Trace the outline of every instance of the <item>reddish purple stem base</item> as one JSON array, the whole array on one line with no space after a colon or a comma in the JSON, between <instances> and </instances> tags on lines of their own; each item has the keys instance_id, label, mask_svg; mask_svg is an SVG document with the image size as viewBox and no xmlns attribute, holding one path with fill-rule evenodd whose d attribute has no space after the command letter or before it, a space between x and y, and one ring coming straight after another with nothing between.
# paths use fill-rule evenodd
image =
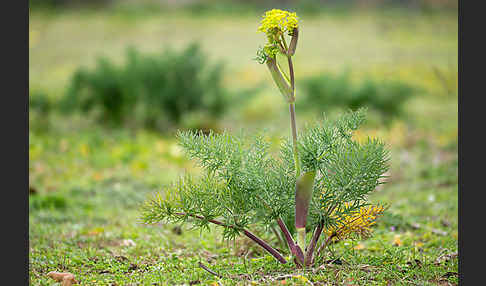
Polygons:
<instances>
[{"instance_id":1,"label":"reddish purple stem base","mask_svg":"<svg viewBox=\"0 0 486 286\"><path fill-rule=\"evenodd\" d=\"M282 219L278 217L277 222L284 236L288 246L292 254L295 258L294 261L300 266L310 266L313 262L314 258L313 256L315 248L323 229L323 225L321 224L316 228L308 248L306 249L305 256L301 248L296 244ZM245 229L242 230L244 234L263 248L280 262L280 263L285 264L287 263L286 259L275 249L266 242L249 231ZM225 224L217 220L211 219L208 222L225 227L234 228L234 226ZM187 216L203 220L206 219L202 216L184 213L176 213L176 215ZM329 242L332 237L329 237L323 245L318 249L317 256Z\"/></svg>"},{"instance_id":2,"label":"reddish purple stem base","mask_svg":"<svg viewBox=\"0 0 486 286\"><path fill-rule=\"evenodd\" d=\"M282 231L287 242L287 244L292 254L297 258L297 262L301 264L302 266L304 263L304 256L303 252L300 247L296 244L284 222L283 222L281 218L278 218L277 222L279 226Z\"/></svg>"},{"instance_id":3,"label":"reddish purple stem base","mask_svg":"<svg viewBox=\"0 0 486 286\"><path fill-rule=\"evenodd\" d=\"M267 243L249 231L244 229L243 228L243 233L249 238L251 239L263 248L273 256L281 263L284 264L288 262L285 259L278 251L273 248ZM211 219L207 221L211 222L211 223L225 227L234 228L234 226L228 225L225 224L219 221ZM190 216L194 218L201 219L206 219L203 217L198 215L183 213L176 213L177 215L186 216Z\"/></svg>"}]
</instances>

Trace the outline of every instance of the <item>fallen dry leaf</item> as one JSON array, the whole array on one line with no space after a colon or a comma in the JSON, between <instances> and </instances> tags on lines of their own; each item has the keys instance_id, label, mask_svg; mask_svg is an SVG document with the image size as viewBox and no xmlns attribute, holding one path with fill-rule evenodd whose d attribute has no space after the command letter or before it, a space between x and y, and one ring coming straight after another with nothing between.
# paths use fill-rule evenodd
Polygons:
<instances>
[{"instance_id":1,"label":"fallen dry leaf","mask_svg":"<svg viewBox=\"0 0 486 286\"><path fill-rule=\"evenodd\" d=\"M73 284L78 284L78 283L75 279L73 274L69 273L64 273L52 271L48 273L47 276L53 279L58 282L61 282L61 286L70 286Z\"/></svg>"}]
</instances>

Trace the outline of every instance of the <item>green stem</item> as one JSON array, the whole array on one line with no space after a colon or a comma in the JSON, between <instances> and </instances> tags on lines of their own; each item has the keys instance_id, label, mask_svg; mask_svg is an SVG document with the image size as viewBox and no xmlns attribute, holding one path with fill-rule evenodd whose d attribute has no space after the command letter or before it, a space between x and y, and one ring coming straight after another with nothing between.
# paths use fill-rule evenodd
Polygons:
<instances>
[{"instance_id":1,"label":"green stem","mask_svg":"<svg viewBox=\"0 0 486 286\"><path fill-rule=\"evenodd\" d=\"M294 165L295 163L296 178L300 177L301 168L300 170L300 161L298 152L297 139L296 117L295 114L295 105L293 102L289 104L290 115L291 123L292 135L293 145Z\"/></svg>"},{"instance_id":2,"label":"green stem","mask_svg":"<svg viewBox=\"0 0 486 286\"><path fill-rule=\"evenodd\" d=\"M306 237L306 232L305 227L303 228L297 228L297 243L300 248L304 251L305 251L306 245L305 247ZM305 265L305 255L304 253L304 258L303 265Z\"/></svg>"},{"instance_id":3,"label":"green stem","mask_svg":"<svg viewBox=\"0 0 486 286\"><path fill-rule=\"evenodd\" d=\"M281 66L279 62L275 59L277 67L279 71L282 75L284 78L286 82L286 83L290 85L290 89L292 90L292 88L290 84L291 81L287 75L284 70ZM291 92L291 97L293 94L293 92Z\"/></svg>"},{"instance_id":4,"label":"green stem","mask_svg":"<svg viewBox=\"0 0 486 286\"><path fill-rule=\"evenodd\" d=\"M301 167L300 160L298 152L297 129L296 125L295 104L295 92L294 71L292 61L290 56L287 56L288 60L290 78L290 82L292 94L289 106L292 133L294 162L296 174L296 214L297 243L301 250L305 252L305 239L306 237L305 226L301 227L297 222L297 216L302 215L297 213L298 208L298 204L302 203L297 201L298 194L303 191L299 191L297 183L300 178L301 171ZM308 214L302 214L304 218Z\"/></svg>"},{"instance_id":5,"label":"green stem","mask_svg":"<svg viewBox=\"0 0 486 286\"><path fill-rule=\"evenodd\" d=\"M296 178L300 178L300 162L298 153L297 138L296 116L295 113L295 90L294 71L292 61L290 56L287 56L288 60L290 79L290 85L292 94L291 96L291 100L289 106L290 115L291 119L291 124L293 144L294 154L294 161L296 173Z\"/></svg>"},{"instance_id":6,"label":"green stem","mask_svg":"<svg viewBox=\"0 0 486 286\"><path fill-rule=\"evenodd\" d=\"M267 61L266 60L267 67L268 67L273 79L282 95L285 99L288 102L292 102L293 98L294 98L292 89L288 81L277 64L276 59L269 57Z\"/></svg>"},{"instance_id":7,"label":"green stem","mask_svg":"<svg viewBox=\"0 0 486 286\"><path fill-rule=\"evenodd\" d=\"M287 56L288 60L289 69L290 79L291 86L292 90L292 94L295 101L295 90L294 77L294 73L293 64L291 58L291 56Z\"/></svg>"}]
</instances>

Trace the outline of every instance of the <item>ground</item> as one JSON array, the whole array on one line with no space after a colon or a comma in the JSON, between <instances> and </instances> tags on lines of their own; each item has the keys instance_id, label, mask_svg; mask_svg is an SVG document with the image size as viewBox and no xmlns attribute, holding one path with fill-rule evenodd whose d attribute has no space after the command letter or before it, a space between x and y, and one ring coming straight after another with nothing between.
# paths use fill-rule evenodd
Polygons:
<instances>
[{"instance_id":1,"label":"ground","mask_svg":"<svg viewBox=\"0 0 486 286\"><path fill-rule=\"evenodd\" d=\"M29 276L32 285L53 285L54 281L47 277L49 271L71 272L82 285L172 285L176 284L231 285L458 285L458 271L457 78L457 16L446 13L426 15L393 11L389 13L357 12L336 16L327 14L302 17L302 34L295 59L297 90L299 77L326 71L337 72L348 68L357 81L365 75L380 79L397 78L420 87L422 93L407 104L407 116L384 126L368 124L355 135L359 138L367 136L382 138L391 149L391 167L387 184L380 187L369 200L389 204L388 212L375 226L372 238L358 241L348 240L332 245L324 260L315 267L306 271L296 270L291 265L281 265L251 242L242 238L232 242L222 241L220 228L212 227L210 232L174 225L145 225L141 223L139 207L144 200L185 172L196 173L201 171L183 155L172 134L141 130L107 129L80 118L65 119L53 114L49 131L33 129L29 131L29 181L30 185L29 238ZM228 67L225 83L235 90L244 86L265 83L265 89L246 106L240 108L223 120L222 127L232 131L244 128L269 128L269 134L276 142L280 136L287 136L287 111L271 81L266 69L252 60L259 45L264 43L263 35L256 33L259 16L204 16L155 14L145 17L98 11L56 13L32 12L30 17L29 70L31 90L46 90L52 98L61 96L73 71L80 65L93 66L97 55L107 55L120 62L127 45L135 45L143 51L152 52L168 47L182 47L193 41L199 41L212 59L225 61ZM297 93L297 112L301 125L317 114L299 114ZM198 267L200 261L222 276L217 277ZM275 245L277 240L269 234L261 234Z\"/></svg>"}]
</instances>

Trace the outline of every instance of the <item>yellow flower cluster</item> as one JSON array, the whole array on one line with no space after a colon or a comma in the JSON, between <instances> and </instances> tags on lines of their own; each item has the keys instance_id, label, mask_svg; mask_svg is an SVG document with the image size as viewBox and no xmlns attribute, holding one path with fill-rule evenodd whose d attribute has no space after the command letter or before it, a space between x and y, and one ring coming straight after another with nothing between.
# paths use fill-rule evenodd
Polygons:
<instances>
[{"instance_id":1,"label":"yellow flower cluster","mask_svg":"<svg viewBox=\"0 0 486 286\"><path fill-rule=\"evenodd\" d=\"M348 237L352 234L357 234L361 236L361 237L365 237L369 235L371 231L371 226L376 223L378 216L383 214L384 210L384 206L366 206L368 207L363 207L349 214L338 220L337 225L330 227L323 231L329 236L334 236L338 240L343 239Z\"/></svg>"},{"instance_id":2,"label":"yellow flower cluster","mask_svg":"<svg viewBox=\"0 0 486 286\"><path fill-rule=\"evenodd\" d=\"M293 29L298 27L298 16L294 13L278 9L273 9L266 12L260 26L258 27L258 31L262 32L268 35L274 35L280 32L290 34L292 33Z\"/></svg>"}]
</instances>

